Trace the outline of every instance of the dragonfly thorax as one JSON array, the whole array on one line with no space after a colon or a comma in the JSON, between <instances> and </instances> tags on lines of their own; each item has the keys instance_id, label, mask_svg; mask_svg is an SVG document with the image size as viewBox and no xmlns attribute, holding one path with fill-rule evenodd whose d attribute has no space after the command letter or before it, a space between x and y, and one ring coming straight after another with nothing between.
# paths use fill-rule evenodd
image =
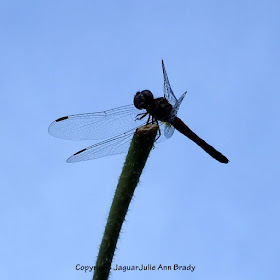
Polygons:
<instances>
[{"instance_id":1,"label":"dragonfly thorax","mask_svg":"<svg viewBox=\"0 0 280 280\"><path fill-rule=\"evenodd\" d=\"M167 122L171 123L172 119L173 106L168 102L166 98L162 97L160 98L158 98L154 99L154 104L153 108L148 108L147 111L150 115L152 115L155 119L163 122Z\"/></svg>"}]
</instances>

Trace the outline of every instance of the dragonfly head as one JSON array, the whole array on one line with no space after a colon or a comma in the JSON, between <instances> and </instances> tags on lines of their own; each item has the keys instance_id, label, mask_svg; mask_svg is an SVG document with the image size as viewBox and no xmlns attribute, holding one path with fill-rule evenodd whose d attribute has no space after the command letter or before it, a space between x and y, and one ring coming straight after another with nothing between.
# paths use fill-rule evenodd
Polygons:
<instances>
[{"instance_id":1,"label":"dragonfly head","mask_svg":"<svg viewBox=\"0 0 280 280\"><path fill-rule=\"evenodd\" d=\"M144 91L138 92L136 93L134 97L134 106L138 109L148 109L153 107L154 105L155 104L153 95L151 91L147 90L142 90Z\"/></svg>"}]
</instances>

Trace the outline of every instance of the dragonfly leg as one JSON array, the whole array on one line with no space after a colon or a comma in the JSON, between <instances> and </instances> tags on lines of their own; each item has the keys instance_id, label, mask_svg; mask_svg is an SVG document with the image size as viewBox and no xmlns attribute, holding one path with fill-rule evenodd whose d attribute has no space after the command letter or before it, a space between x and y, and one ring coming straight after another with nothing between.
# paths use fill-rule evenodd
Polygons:
<instances>
[{"instance_id":1,"label":"dragonfly leg","mask_svg":"<svg viewBox=\"0 0 280 280\"><path fill-rule=\"evenodd\" d=\"M148 113L139 113L138 115L137 113L136 120L140 120L144 118Z\"/></svg>"},{"instance_id":2,"label":"dragonfly leg","mask_svg":"<svg viewBox=\"0 0 280 280\"><path fill-rule=\"evenodd\" d=\"M149 116L146 124L149 124L150 122L151 115L149 113ZM153 124L153 121L152 122Z\"/></svg>"},{"instance_id":3,"label":"dragonfly leg","mask_svg":"<svg viewBox=\"0 0 280 280\"><path fill-rule=\"evenodd\" d=\"M155 121L158 126L158 135L155 140L155 142L160 138L161 134L161 130L159 124L157 120L155 120Z\"/></svg>"}]
</instances>

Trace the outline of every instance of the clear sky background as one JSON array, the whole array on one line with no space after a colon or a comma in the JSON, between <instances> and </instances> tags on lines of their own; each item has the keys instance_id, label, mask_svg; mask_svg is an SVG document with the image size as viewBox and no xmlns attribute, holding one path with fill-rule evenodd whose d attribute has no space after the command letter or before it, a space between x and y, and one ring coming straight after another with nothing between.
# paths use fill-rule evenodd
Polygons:
<instances>
[{"instance_id":1,"label":"clear sky background","mask_svg":"<svg viewBox=\"0 0 280 280\"><path fill-rule=\"evenodd\" d=\"M114 259L114 265L171 265L175 264L195 266L195 271L112 272L111 279L259 279L276 279L279 274L280 249L279 162L280 151L279 114L279 55L279 1L9 1L1 0L0 5L0 71L1 183L0 206L1 230L0 246L1 250L0 279L91 279L92 274L74 270L76 265L94 265L110 206L125 157L120 155L67 165L66 159L75 152L96 142L93 141L67 141L51 137L47 130L50 123L57 118L70 114L100 111L132 103L136 90L150 89L157 98L163 95L163 82L160 59L164 59L172 88L177 96L188 91L178 114L196 133L231 159L228 165L218 163L192 142L178 132L169 140L157 145L150 155L124 224Z\"/></svg>"}]
</instances>

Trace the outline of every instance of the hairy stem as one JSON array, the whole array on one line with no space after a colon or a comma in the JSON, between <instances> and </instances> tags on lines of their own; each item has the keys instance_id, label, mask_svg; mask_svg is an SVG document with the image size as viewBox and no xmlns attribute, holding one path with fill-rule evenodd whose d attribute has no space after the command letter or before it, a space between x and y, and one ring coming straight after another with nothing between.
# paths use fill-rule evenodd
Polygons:
<instances>
[{"instance_id":1,"label":"hairy stem","mask_svg":"<svg viewBox=\"0 0 280 280\"><path fill-rule=\"evenodd\" d=\"M147 159L154 142L158 129L158 125L147 125L138 129L137 129L132 140L123 168L112 203L104 233L96 263L93 280L107 280L110 272L111 266L120 231L126 215L129 205Z\"/></svg>"}]
</instances>

